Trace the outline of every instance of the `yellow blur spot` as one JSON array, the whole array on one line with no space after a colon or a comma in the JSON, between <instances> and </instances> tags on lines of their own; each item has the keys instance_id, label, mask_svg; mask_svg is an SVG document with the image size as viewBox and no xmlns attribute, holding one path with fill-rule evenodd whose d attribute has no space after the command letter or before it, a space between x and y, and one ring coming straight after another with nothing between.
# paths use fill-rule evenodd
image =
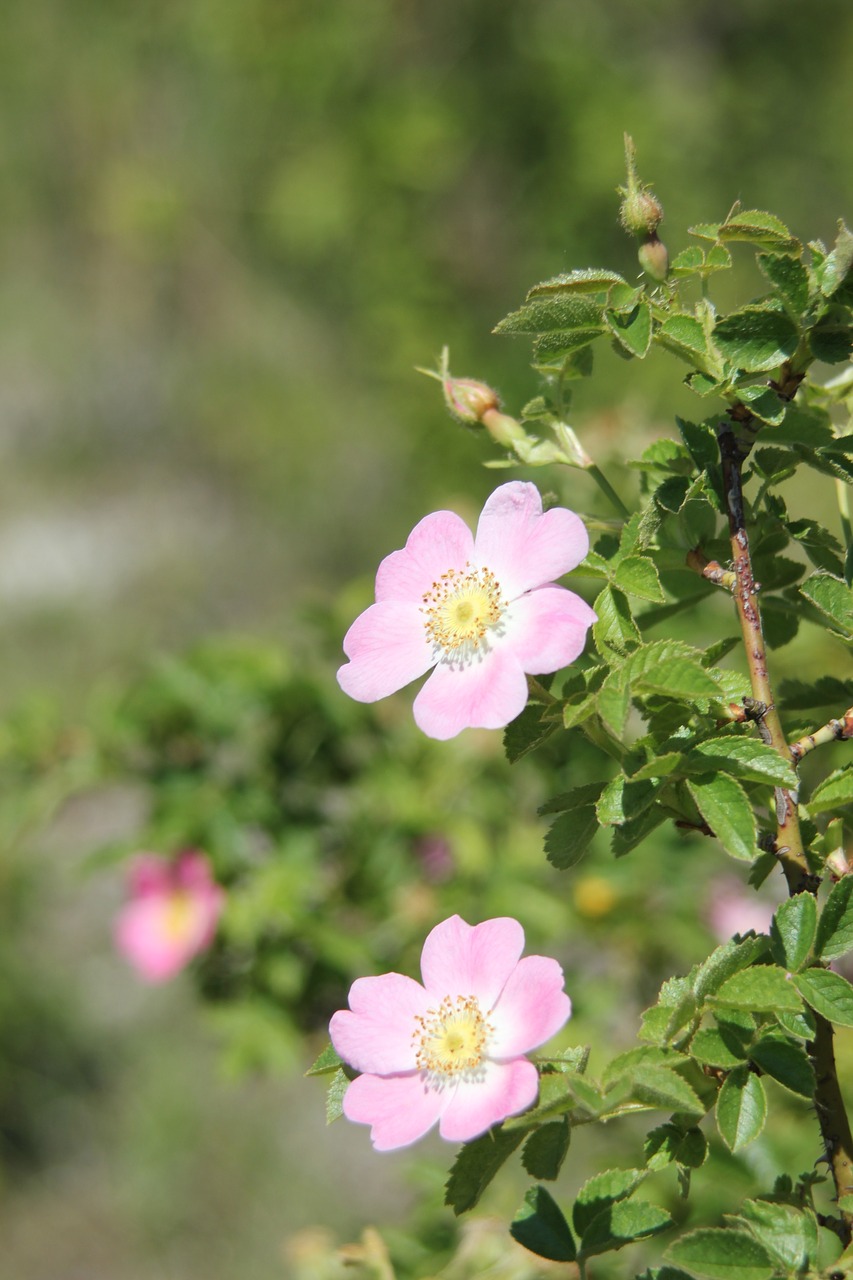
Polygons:
<instances>
[{"instance_id":1,"label":"yellow blur spot","mask_svg":"<svg viewBox=\"0 0 853 1280\"><path fill-rule=\"evenodd\" d=\"M594 920L606 917L616 905L616 894L610 882L603 877L590 875L580 879L575 886L573 896L575 908L581 916Z\"/></svg>"}]
</instances>

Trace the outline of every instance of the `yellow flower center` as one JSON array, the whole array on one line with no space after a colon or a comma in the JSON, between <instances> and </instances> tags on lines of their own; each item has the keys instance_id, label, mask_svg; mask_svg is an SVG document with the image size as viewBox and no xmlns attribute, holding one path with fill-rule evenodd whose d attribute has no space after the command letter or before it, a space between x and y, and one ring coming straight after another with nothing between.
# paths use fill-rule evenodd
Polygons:
<instances>
[{"instance_id":1,"label":"yellow flower center","mask_svg":"<svg viewBox=\"0 0 853 1280\"><path fill-rule=\"evenodd\" d=\"M439 1007L415 1018L417 1028L413 1036L413 1042L416 1047L416 1063L418 1068L440 1081L449 1077L475 1072L481 1065L492 1028L481 1012L477 999L473 996L446 996Z\"/></svg>"},{"instance_id":2,"label":"yellow flower center","mask_svg":"<svg viewBox=\"0 0 853 1280\"><path fill-rule=\"evenodd\" d=\"M487 632L498 628L506 607L499 584L489 568L471 569L470 564L463 570L450 569L423 595L422 611L425 616L426 634L440 660L462 664L477 656L479 652L488 648Z\"/></svg>"},{"instance_id":3,"label":"yellow flower center","mask_svg":"<svg viewBox=\"0 0 853 1280\"><path fill-rule=\"evenodd\" d=\"M163 922L163 928L168 940L175 942L182 940L191 932L195 915L195 906L193 900L189 894L176 890L170 895L164 911Z\"/></svg>"}]
</instances>

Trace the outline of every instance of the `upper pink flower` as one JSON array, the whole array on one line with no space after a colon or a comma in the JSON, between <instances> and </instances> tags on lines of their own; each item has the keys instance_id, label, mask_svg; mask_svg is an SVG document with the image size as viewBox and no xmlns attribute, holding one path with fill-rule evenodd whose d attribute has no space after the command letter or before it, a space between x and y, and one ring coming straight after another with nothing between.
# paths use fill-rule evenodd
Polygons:
<instances>
[{"instance_id":1,"label":"upper pink flower","mask_svg":"<svg viewBox=\"0 0 853 1280\"><path fill-rule=\"evenodd\" d=\"M207 857L199 851L188 850L173 860L151 853L138 854L130 865L129 876L130 899L117 916L114 932L116 946L144 980L153 983L163 982L181 970L192 958L210 945L225 898L224 890L214 882Z\"/></svg>"},{"instance_id":2,"label":"upper pink flower","mask_svg":"<svg viewBox=\"0 0 853 1280\"><path fill-rule=\"evenodd\" d=\"M540 495L533 484L515 481L500 486L486 502L474 537L460 516L445 510L428 515L415 526L404 547L383 559L376 576L376 602L357 618L344 638L344 650L350 661L338 670L338 681L347 694L366 703L389 695L435 667L413 703L416 723L428 735L439 740L453 737L466 727L501 728L523 711L527 698L527 676L554 672L579 657L595 613L580 597L550 581L576 567L588 552L588 535L578 515L562 507L543 512Z\"/></svg>"},{"instance_id":3,"label":"upper pink flower","mask_svg":"<svg viewBox=\"0 0 853 1280\"><path fill-rule=\"evenodd\" d=\"M412 1144L438 1122L442 1138L456 1142L467 1141L487 1131L494 1124L531 1106L538 1094L538 1071L524 1054L544 1043L564 1025L571 1013L571 1002L563 990L563 972L555 960L539 956L521 957L525 939L521 925L512 918L494 918L472 927L455 915L432 929L424 944L421 963L423 985L397 972L355 980L349 995L349 1009L333 1014L330 1026L331 1039L339 1056L361 1074L347 1086L342 1109L349 1120L372 1125L371 1136L376 1150L388 1150Z\"/></svg>"}]
</instances>

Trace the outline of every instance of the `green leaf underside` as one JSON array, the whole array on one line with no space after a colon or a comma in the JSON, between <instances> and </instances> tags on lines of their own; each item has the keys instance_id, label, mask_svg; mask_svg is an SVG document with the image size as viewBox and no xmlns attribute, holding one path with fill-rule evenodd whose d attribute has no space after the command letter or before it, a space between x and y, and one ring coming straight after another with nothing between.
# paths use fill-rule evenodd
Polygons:
<instances>
[{"instance_id":1,"label":"green leaf underside","mask_svg":"<svg viewBox=\"0 0 853 1280\"><path fill-rule=\"evenodd\" d=\"M322 1051L305 1074L307 1077L331 1073L337 1070L342 1066L342 1062L330 1042Z\"/></svg>"},{"instance_id":2,"label":"green leaf underside","mask_svg":"<svg viewBox=\"0 0 853 1280\"><path fill-rule=\"evenodd\" d=\"M572 1262L577 1255L574 1239L563 1214L545 1187L538 1186L528 1189L521 1208L510 1226L510 1233L516 1241L535 1254L556 1262Z\"/></svg>"},{"instance_id":3,"label":"green leaf underside","mask_svg":"<svg viewBox=\"0 0 853 1280\"><path fill-rule=\"evenodd\" d=\"M747 372L755 373L775 369L795 353L799 338L795 323L784 313L756 307L747 307L722 318L714 328L714 342L723 355L737 367Z\"/></svg>"},{"instance_id":4,"label":"green leaf underside","mask_svg":"<svg viewBox=\"0 0 853 1280\"><path fill-rule=\"evenodd\" d=\"M853 592L844 581L826 573L816 573L804 582L799 589L802 595L808 600L846 634L853 635Z\"/></svg>"},{"instance_id":5,"label":"green leaf underside","mask_svg":"<svg viewBox=\"0 0 853 1280\"><path fill-rule=\"evenodd\" d=\"M813 816L826 812L831 812L841 806L853 803L853 767L846 766L833 772L818 785L809 799L808 805L809 813Z\"/></svg>"},{"instance_id":6,"label":"green leaf underside","mask_svg":"<svg viewBox=\"0 0 853 1280\"><path fill-rule=\"evenodd\" d=\"M793 788L797 787L797 776L789 762L783 759L774 748L756 739L744 737L726 736L705 740L692 749L688 761L691 770L698 773L721 769L747 781L768 782L782 787Z\"/></svg>"},{"instance_id":7,"label":"green leaf underside","mask_svg":"<svg viewBox=\"0 0 853 1280\"><path fill-rule=\"evenodd\" d=\"M749 1011L764 1011L773 1012L777 1010L797 1012L803 1007L796 984L797 978L790 975L781 967L769 965L757 965L739 972L724 982L710 1001L717 1007L729 1007Z\"/></svg>"},{"instance_id":8,"label":"green leaf underside","mask_svg":"<svg viewBox=\"0 0 853 1280\"><path fill-rule=\"evenodd\" d=\"M818 1251L818 1239L817 1220L810 1210L762 1199L744 1200L737 1216L732 1219L733 1223L745 1225L786 1273L802 1274L805 1268L816 1263Z\"/></svg>"},{"instance_id":9,"label":"green leaf underside","mask_svg":"<svg viewBox=\"0 0 853 1280\"><path fill-rule=\"evenodd\" d=\"M614 272L603 269L589 268L563 273L532 287L527 294L527 299L557 293L607 293L614 284L625 284L624 278Z\"/></svg>"},{"instance_id":10,"label":"green leaf underside","mask_svg":"<svg viewBox=\"0 0 853 1280\"><path fill-rule=\"evenodd\" d=\"M733 778L725 774L707 774L687 779L687 787L703 819L728 853L732 856L741 860L752 861L756 855L757 827L753 808L741 785Z\"/></svg>"},{"instance_id":11,"label":"green leaf underside","mask_svg":"<svg viewBox=\"0 0 853 1280\"><path fill-rule=\"evenodd\" d=\"M330 1077L326 1095L326 1123L330 1124L343 1115L342 1107L344 1095L350 1081L341 1067Z\"/></svg>"},{"instance_id":12,"label":"green leaf underside","mask_svg":"<svg viewBox=\"0 0 853 1280\"><path fill-rule=\"evenodd\" d=\"M683 1236L668 1248L665 1257L705 1280L769 1280L775 1270L772 1259L764 1247L747 1232L732 1229L708 1228L694 1231Z\"/></svg>"}]
</instances>

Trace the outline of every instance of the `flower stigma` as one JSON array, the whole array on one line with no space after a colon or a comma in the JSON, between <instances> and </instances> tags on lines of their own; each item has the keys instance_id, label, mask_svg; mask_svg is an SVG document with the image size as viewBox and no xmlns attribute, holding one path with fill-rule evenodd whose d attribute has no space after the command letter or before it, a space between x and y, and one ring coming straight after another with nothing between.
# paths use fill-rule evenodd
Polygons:
<instances>
[{"instance_id":1,"label":"flower stigma","mask_svg":"<svg viewBox=\"0 0 853 1280\"><path fill-rule=\"evenodd\" d=\"M474 1073L481 1066L487 1042L493 1029L482 1014L476 996L459 996L455 998L446 995L437 1010L429 1010L425 1016L416 1016L417 1028L412 1037L416 1048L416 1062L418 1069L429 1074L437 1084L456 1076Z\"/></svg>"},{"instance_id":2,"label":"flower stigma","mask_svg":"<svg viewBox=\"0 0 853 1280\"><path fill-rule=\"evenodd\" d=\"M441 576L423 596L422 612L425 616L425 630L439 660L462 665L474 659L480 651L488 649L487 632L498 628L506 609L499 582L488 568L473 569L467 563L464 570L450 569Z\"/></svg>"}]
</instances>

